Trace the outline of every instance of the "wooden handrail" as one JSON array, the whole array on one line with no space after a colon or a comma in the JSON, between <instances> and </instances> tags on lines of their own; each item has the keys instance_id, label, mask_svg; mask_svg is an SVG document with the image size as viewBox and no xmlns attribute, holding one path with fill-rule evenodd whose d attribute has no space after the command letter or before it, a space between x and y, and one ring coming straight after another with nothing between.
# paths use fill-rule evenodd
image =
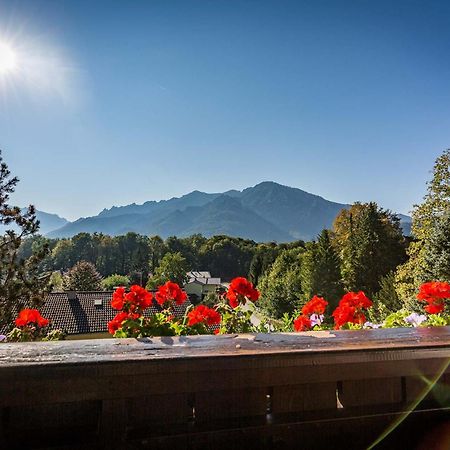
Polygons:
<instances>
[{"instance_id":1,"label":"wooden handrail","mask_svg":"<svg viewBox=\"0 0 450 450\"><path fill-rule=\"evenodd\" d=\"M405 449L405 439L426 439L423 428L415 425L431 419L434 426L444 426L450 407L449 387L450 377L450 327L318 332L146 338L0 344L0 368L1 448L34 448L36 436L40 436L39 447L90 448L271 448L321 448L332 440L334 448L365 448L378 440L385 446L399 441ZM394 431L389 433L385 430L393 424Z\"/></svg>"}]
</instances>

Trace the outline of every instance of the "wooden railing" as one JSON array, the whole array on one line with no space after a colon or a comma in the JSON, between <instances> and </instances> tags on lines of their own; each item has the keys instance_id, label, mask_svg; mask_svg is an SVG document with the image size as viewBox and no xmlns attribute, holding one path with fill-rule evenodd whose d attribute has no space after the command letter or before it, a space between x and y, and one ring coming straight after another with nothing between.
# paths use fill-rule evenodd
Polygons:
<instances>
[{"instance_id":1,"label":"wooden railing","mask_svg":"<svg viewBox=\"0 0 450 450\"><path fill-rule=\"evenodd\" d=\"M432 448L450 438L450 327L281 334L198 336L174 338L116 339L17 344L0 344L0 397L1 419L0 449L21 448L90 449L94 448L239 449L265 448L269 449L356 448Z\"/></svg>"}]
</instances>

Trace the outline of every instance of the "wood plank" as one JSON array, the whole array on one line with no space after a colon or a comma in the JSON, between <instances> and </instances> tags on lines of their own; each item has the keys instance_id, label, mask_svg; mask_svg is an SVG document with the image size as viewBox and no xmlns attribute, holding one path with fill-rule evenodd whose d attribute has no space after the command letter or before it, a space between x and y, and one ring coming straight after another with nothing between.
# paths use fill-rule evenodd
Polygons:
<instances>
[{"instance_id":1,"label":"wood plank","mask_svg":"<svg viewBox=\"0 0 450 450\"><path fill-rule=\"evenodd\" d=\"M331 410L337 408L336 388L337 390L336 382L330 383L318 383L275 386L272 393L271 400L271 412L275 414L293 412L299 412L315 410Z\"/></svg>"},{"instance_id":2,"label":"wood plank","mask_svg":"<svg viewBox=\"0 0 450 450\"><path fill-rule=\"evenodd\" d=\"M261 388L248 388L240 390L223 390L208 392L198 392L195 396L195 415L196 421L203 422L218 419L235 417L266 416L268 406L267 389Z\"/></svg>"},{"instance_id":3,"label":"wood plank","mask_svg":"<svg viewBox=\"0 0 450 450\"><path fill-rule=\"evenodd\" d=\"M368 405L393 404L402 402L403 398L402 380L400 376L394 378L384 378L353 380L345 380L341 383L342 388L339 393L339 399L344 408L348 407Z\"/></svg>"},{"instance_id":4,"label":"wood plank","mask_svg":"<svg viewBox=\"0 0 450 450\"><path fill-rule=\"evenodd\" d=\"M220 356L232 356L288 353L292 355L314 353L333 353L347 351L386 350L394 349L447 348L450 344L450 326L429 328L408 328L298 333L284 333L245 335L192 336L164 338L132 339L114 339L74 341L26 343L3 343L0 347L0 361L2 368L24 365L33 366L56 364L54 365L68 365L80 362L111 362L168 359L187 359Z\"/></svg>"}]
</instances>

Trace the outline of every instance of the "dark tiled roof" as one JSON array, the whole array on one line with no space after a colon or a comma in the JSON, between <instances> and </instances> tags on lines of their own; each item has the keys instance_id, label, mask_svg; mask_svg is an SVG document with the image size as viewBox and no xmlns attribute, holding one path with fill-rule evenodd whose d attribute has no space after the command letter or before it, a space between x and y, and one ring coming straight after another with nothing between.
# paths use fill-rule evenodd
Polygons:
<instances>
[{"instance_id":1,"label":"dark tiled roof","mask_svg":"<svg viewBox=\"0 0 450 450\"><path fill-rule=\"evenodd\" d=\"M75 334L81 334L107 332L107 324L118 312L111 307L112 292L76 292L76 297L72 300L66 292L55 292L47 295L43 306L39 308L42 316L51 320L50 329L61 329L70 335ZM183 316L186 309L191 303L188 299L183 305L176 305L174 309L175 316L179 317ZM157 305L148 308L145 312L146 317L158 311Z\"/></svg>"}]
</instances>

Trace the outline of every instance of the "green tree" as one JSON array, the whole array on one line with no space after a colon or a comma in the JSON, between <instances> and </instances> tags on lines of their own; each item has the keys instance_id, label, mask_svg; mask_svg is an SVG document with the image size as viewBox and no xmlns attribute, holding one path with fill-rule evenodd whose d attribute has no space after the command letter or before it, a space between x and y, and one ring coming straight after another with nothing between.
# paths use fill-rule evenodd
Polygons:
<instances>
[{"instance_id":1,"label":"green tree","mask_svg":"<svg viewBox=\"0 0 450 450\"><path fill-rule=\"evenodd\" d=\"M264 273L270 268L279 254L282 248L275 243L269 243L267 244L260 244L255 248L253 256L250 264L248 276L249 280L255 285L258 285L259 280Z\"/></svg>"},{"instance_id":2,"label":"green tree","mask_svg":"<svg viewBox=\"0 0 450 450\"><path fill-rule=\"evenodd\" d=\"M245 276L249 271L250 265L256 245L254 241L220 235L221 236L214 236L207 240L200 248L200 258L202 270L208 270L215 276L222 278L224 280L230 280L235 277L240 276Z\"/></svg>"},{"instance_id":3,"label":"green tree","mask_svg":"<svg viewBox=\"0 0 450 450\"><path fill-rule=\"evenodd\" d=\"M146 283L149 271L150 255L149 239L145 236L130 232L123 236L118 236L114 239L117 241L120 258L120 270L117 271L123 274L127 274L135 279L144 284Z\"/></svg>"},{"instance_id":4,"label":"green tree","mask_svg":"<svg viewBox=\"0 0 450 450\"><path fill-rule=\"evenodd\" d=\"M426 276L427 280L434 280L450 282L450 211L436 221L424 247L425 251L425 260Z\"/></svg>"},{"instance_id":5,"label":"green tree","mask_svg":"<svg viewBox=\"0 0 450 450\"><path fill-rule=\"evenodd\" d=\"M301 275L302 255L304 251L301 247L282 251L272 266L260 280L258 287L261 293L261 297L258 303L270 317L281 318L284 313L292 313L301 306L301 301L303 294L301 283Z\"/></svg>"},{"instance_id":6,"label":"green tree","mask_svg":"<svg viewBox=\"0 0 450 450\"><path fill-rule=\"evenodd\" d=\"M108 276L119 272L122 268L122 260L117 239L106 235L99 234L96 236L97 256L95 264L98 271L104 276Z\"/></svg>"},{"instance_id":7,"label":"green tree","mask_svg":"<svg viewBox=\"0 0 450 450\"><path fill-rule=\"evenodd\" d=\"M60 271L55 271L51 274L50 279L50 283L52 290L52 292L58 292L63 290L63 285L64 287L63 281L63 277Z\"/></svg>"},{"instance_id":8,"label":"green tree","mask_svg":"<svg viewBox=\"0 0 450 450\"><path fill-rule=\"evenodd\" d=\"M403 305L397 294L395 286L395 272L393 271L381 278L378 292L373 297L373 307L368 310L368 318L373 322L380 323L389 315L401 309Z\"/></svg>"},{"instance_id":9,"label":"green tree","mask_svg":"<svg viewBox=\"0 0 450 450\"><path fill-rule=\"evenodd\" d=\"M65 271L72 267L76 263L76 258L73 244L71 239L60 239L52 250L53 269Z\"/></svg>"},{"instance_id":10,"label":"green tree","mask_svg":"<svg viewBox=\"0 0 450 450\"><path fill-rule=\"evenodd\" d=\"M103 289L101 284L102 278L93 264L86 261L79 261L63 276L63 286L65 290L72 291L99 291Z\"/></svg>"},{"instance_id":11,"label":"green tree","mask_svg":"<svg viewBox=\"0 0 450 450\"><path fill-rule=\"evenodd\" d=\"M97 254L95 246L94 235L84 232L82 232L72 237L71 241L73 248L73 254L76 255L76 261L86 261L94 264L96 261Z\"/></svg>"},{"instance_id":12,"label":"green tree","mask_svg":"<svg viewBox=\"0 0 450 450\"><path fill-rule=\"evenodd\" d=\"M150 256L149 267L150 272L153 274L159 265L162 258L167 251L167 248L163 240L160 236L154 236L149 239L149 252Z\"/></svg>"},{"instance_id":13,"label":"green tree","mask_svg":"<svg viewBox=\"0 0 450 450\"><path fill-rule=\"evenodd\" d=\"M101 283L102 286L105 291L109 291L113 290L117 287L129 287L131 283L129 277L124 275L114 274L103 279Z\"/></svg>"},{"instance_id":14,"label":"green tree","mask_svg":"<svg viewBox=\"0 0 450 450\"><path fill-rule=\"evenodd\" d=\"M178 252L176 253L166 253L162 259L160 264L151 278L147 281L147 289L155 289L162 285L168 281L171 281L183 286L187 279L187 274L189 267L185 258Z\"/></svg>"},{"instance_id":15,"label":"green tree","mask_svg":"<svg viewBox=\"0 0 450 450\"><path fill-rule=\"evenodd\" d=\"M400 298L407 308L417 309L418 305L416 297L420 284L428 280L433 271L429 265L434 259L427 255L434 247L430 245L430 238L435 232L435 228L439 226L440 219L450 211L450 149L446 149L436 160L432 172L432 178L427 184L427 192L421 204L414 206L412 217L412 234L414 239L410 244L407 251L409 259L399 267L396 273L396 289Z\"/></svg>"},{"instance_id":16,"label":"green tree","mask_svg":"<svg viewBox=\"0 0 450 450\"><path fill-rule=\"evenodd\" d=\"M375 202L368 203L356 203L350 209L341 211L335 220L333 227L333 245L338 253L341 261L341 269L344 286L347 290L364 290L370 297L377 291L381 278L393 270L406 259L406 241L403 235L399 218L390 212L378 207Z\"/></svg>"},{"instance_id":17,"label":"green tree","mask_svg":"<svg viewBox=\"0 0 450 450\"><path fill-rule=\"evenodd\" d=\"M339 257L331 243L330 234L328 230L323 230L315 243L308 243L305 251L302 256L301 277L303 295L303 299L306 303L315 295L323 297L329 302L329 310L333 312L339 300L343 294L343 289L341 279L340 262Z\"/></svg>"},{"instance_id":18,"label":"green tree","mask_svg":"<svg viewBox=\"0 0 450 450\"><path fill-rule=\"evenodd\" d=\"M27 257L19 257L19 250L23 241L38 232L39 223L36 218L34 206L30 206L24 213L20 208L9 205L9 197L13 193L18 182L18 178L12 176L0 152L0 225L6 230L0 238L0 326L7 326L11 325L17 310L22 308L25 303L36 305L42 303L45 293L48 288L48 279L50 274L42 274L39 267L48 252L48 246L44 245Z\"/></svg>"}]
</instances>

